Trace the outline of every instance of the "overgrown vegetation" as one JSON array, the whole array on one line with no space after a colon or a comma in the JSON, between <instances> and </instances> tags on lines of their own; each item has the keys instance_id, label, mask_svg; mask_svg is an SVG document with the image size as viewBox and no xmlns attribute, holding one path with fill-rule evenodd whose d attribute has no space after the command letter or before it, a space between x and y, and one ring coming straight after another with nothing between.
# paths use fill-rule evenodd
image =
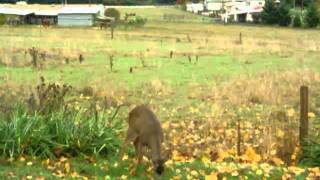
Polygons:
<instances>
[{"instance_id":1,"label":"overgrown vegetation","mask_svg":"<svg viewBox=\"0 0 320 180\"><path fill-rule=\"evenodd\" d=\"M294 16L293 23L293 27L301 27L302 26L302 22L301 17L299 14L297 14Z\"/></svg>"},{"instance_id":2,"label":"overgrown vegetation","mask_svg":"<svg viewBox=\"0 0 320 180\"><path fill-rule=\"evenodd\" d=\"M33 114L28 114L26 110L22 108L18 109L6 120L2 119L0 123L0 130L1 134L0 143L1 141L0 149L1 155L5 157L17 158L23 156L35 156L45 158L51 158L64 156L71 157L82 155L109 155L115 152L119 147L119 141L117 138L117 131L121 127L118 121L108 122L105 116L101 116L96 120L94 115L89 116L81 109L77 111L75 110L68 110L55 112L45 115L35 113Z\"/></svg>"},{"instance_id":3,"label":"overgrown vegetation","mask_svg":"<svg viewBox=\"0 0 320 180\"><path fill-rule=\"evenodd\" d=\"M307 10L306 14L305 19L307 26L312 28L317 27L320 21L320 17L319 12L315 4L310 4Z\"/></svg>"},{"instance_id":4,"label":"overgrown vegetation","mask_svg":"<svg viewBox=\"0 0 320 180\"><path fill-rule=\"evenodd\" d=\"M113 17L117 23L120 19L120 13L117 9L113 8L107 8L105 11L104 15L108 17Z\"/></svg>"},{"instance_id":5,"label":"overgrown vegetation","mask_svg":"<svg viewBox=\"0 0 320 180\"><path fill-rule=\"evenodd\" d=\"M0 142L0 151L4 157L9 157L14 158L26 155L29 156L39 156L43 158L50 157L72 156L85 155L106 155L110 153L114 153L119 147L118 132L123 124L119 121L112 119L104 112L97 111L97 106L101 109L97 103L89 97L82 97L83 95L78 99L70 99L69 95L71 88L66 85L60 86L56 84L46 84L42 78L41 84L36 87L36 92L31 94L26 103L12 103L9 105L7 101L6 107L10 107L10 112L2 112L10 115L0 121L0 131L1 135ZM81 108L79 104L78 101L82 101Z\"/></svg>"},{"instance_id":6,"label":"overgrown vegetation","mask_svg":"<svg viewBox=\"0 0 320 180\"><path fill-rule=\"evenodd\" d=\"M278 10L276 6L274 1L272 0L266 0L265 4L263 8L263 12L261 14L261 19L263 23L268 24L277 24L278 20Z\"/></svg>"},{"instance_id":7,"label":"overgrown vegetation","mask_svg":"<svg viewBox=\"0 0 320 180\"><path fill-rule=\"evenodd\" d=\"M4 25L6 20L4 15L0 14L0 25Z\"/></svg>"}]
</instances>

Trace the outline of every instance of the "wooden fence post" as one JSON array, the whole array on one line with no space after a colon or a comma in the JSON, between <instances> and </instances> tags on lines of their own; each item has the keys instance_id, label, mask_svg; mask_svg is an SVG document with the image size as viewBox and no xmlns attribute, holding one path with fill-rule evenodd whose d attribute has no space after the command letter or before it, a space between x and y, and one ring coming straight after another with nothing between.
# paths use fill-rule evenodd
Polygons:
<instances>
[{"instance_id":1,"label":"wooden fence post","mask_svg":"<svg viewBox=\"0 0 320 180\"><path fill-rule=\"evenodd\" d=\"M300 122L299 133L299 137L300 145L304 144L304 142L308 135L308 87L306 86L301 86L300 89Z\"/></svg>"},{"instance_id":2,"label":"wooden fence post","mask_svg":"<svg viewBox=\"0 0 320 180\"><path fill-rule=\"evenodd\" d=\"M240 31L239 38L239 44L242 44L242 33Z\"/></svg>"},{"instance_id":3,"label":"wooden fence post","mask_svg":"<svg viewBox=\"0 0 320 180\"><path fill-rule=\"evenodd\" d=\"M114 37L114 28L112 24L111 26L111 39L115 38Z\"/></svg>"},{"instance_id":4,"label":"wooden fence post","mask_svg":"<svg viewBox=\"0 0 320 180\"><path fill-rule=\"evenodd\" d=\"M241 123L240 117L238 117L237 126L237 155L240 156L241 154L241 130L240 121Z\"/></svg>"}]
</instances>

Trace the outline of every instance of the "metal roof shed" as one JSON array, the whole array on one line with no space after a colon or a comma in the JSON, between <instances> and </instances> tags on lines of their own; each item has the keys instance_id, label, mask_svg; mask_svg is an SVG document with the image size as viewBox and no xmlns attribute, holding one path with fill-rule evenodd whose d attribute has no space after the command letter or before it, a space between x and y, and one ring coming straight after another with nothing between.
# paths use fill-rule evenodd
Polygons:
<instances>
[{"instance_id":1,"label":"metal roof shed","mask_svg":"<svg viewBox=\"0 0 320 180\"><path fill-rule=\"evenodd\" d=\"M104 7L102 6L92 6L78 7L70 6L66 6L62 8L58 15L58 25L63 26L90 26L94 25L94 22L97 15L101 14L104 9Z\"/></svg>"},{"instance_id":2,"label":"metal roof shed","mask_svg":"<svg viewBox=\"0 0 320 180\"><path fill-rule=\"evenodd\" d=\"M1 7L0 5L0 14L9 15L25 16L28 15L32 14L33 12L32 10L28 10L13 8Z\"/></svg>"}]
</instances>

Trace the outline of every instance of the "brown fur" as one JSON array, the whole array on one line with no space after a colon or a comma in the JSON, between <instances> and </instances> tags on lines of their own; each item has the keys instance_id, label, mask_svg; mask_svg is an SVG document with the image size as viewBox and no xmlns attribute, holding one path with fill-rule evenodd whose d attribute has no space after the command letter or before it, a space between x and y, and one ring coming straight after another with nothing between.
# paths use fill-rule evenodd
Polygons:
<instances>
[{"instance_id":1,"label":"brown fur","mask_svg":"<svg viewBox=\"0 0 320 180\"><path fill-rule=\"evenodd\" d=\"M129 114L129 127L127 132L127 136L123 146L122 151L120 154L121 158L124 151L129 142L134 142L135 150L136 154L138 158L138 164L141 162L143 155L147 156L153 162L154 168L157 174L161 174L164 170L163 163L164 165L165 160L162 155L161 146L162 141L163 143L163 133L160 122L152 111L145 105L141 105L134 108Z\"/></svg>"}]
</instances>

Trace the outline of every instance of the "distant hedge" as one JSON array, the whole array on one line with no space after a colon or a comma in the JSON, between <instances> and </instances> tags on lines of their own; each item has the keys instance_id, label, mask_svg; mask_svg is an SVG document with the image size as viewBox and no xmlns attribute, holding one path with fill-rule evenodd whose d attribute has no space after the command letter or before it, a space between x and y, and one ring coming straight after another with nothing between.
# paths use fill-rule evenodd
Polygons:
<instances>
[{"instance_id":1,"label":"distant hedge","mask_svg":"<svg viewBox=\"0 0 320 180\"><path fill-rule=\"evenodd\" d=\"M4 15L0 15L0 25L6 24L5 23L5 16Z\"/></svg>"},{"instance_id":2,"label":"distant hedge","mask_svg":"<svg viewBox=\"0 0 320 180\"><path fill-rule=\"evenodd\" d=\"M175 4L176 0L91 0L91 3L94 4L116 5L143 5L162 4ZM40 4L60 4L61 2L61 0L27 0L27 2L31 4L35 3ZM88 0L68 0L67 2L70 4L87 4L88 2ZM0 3L15 3L21 0L0 0Z\"/></svg>"}]
</instances>

